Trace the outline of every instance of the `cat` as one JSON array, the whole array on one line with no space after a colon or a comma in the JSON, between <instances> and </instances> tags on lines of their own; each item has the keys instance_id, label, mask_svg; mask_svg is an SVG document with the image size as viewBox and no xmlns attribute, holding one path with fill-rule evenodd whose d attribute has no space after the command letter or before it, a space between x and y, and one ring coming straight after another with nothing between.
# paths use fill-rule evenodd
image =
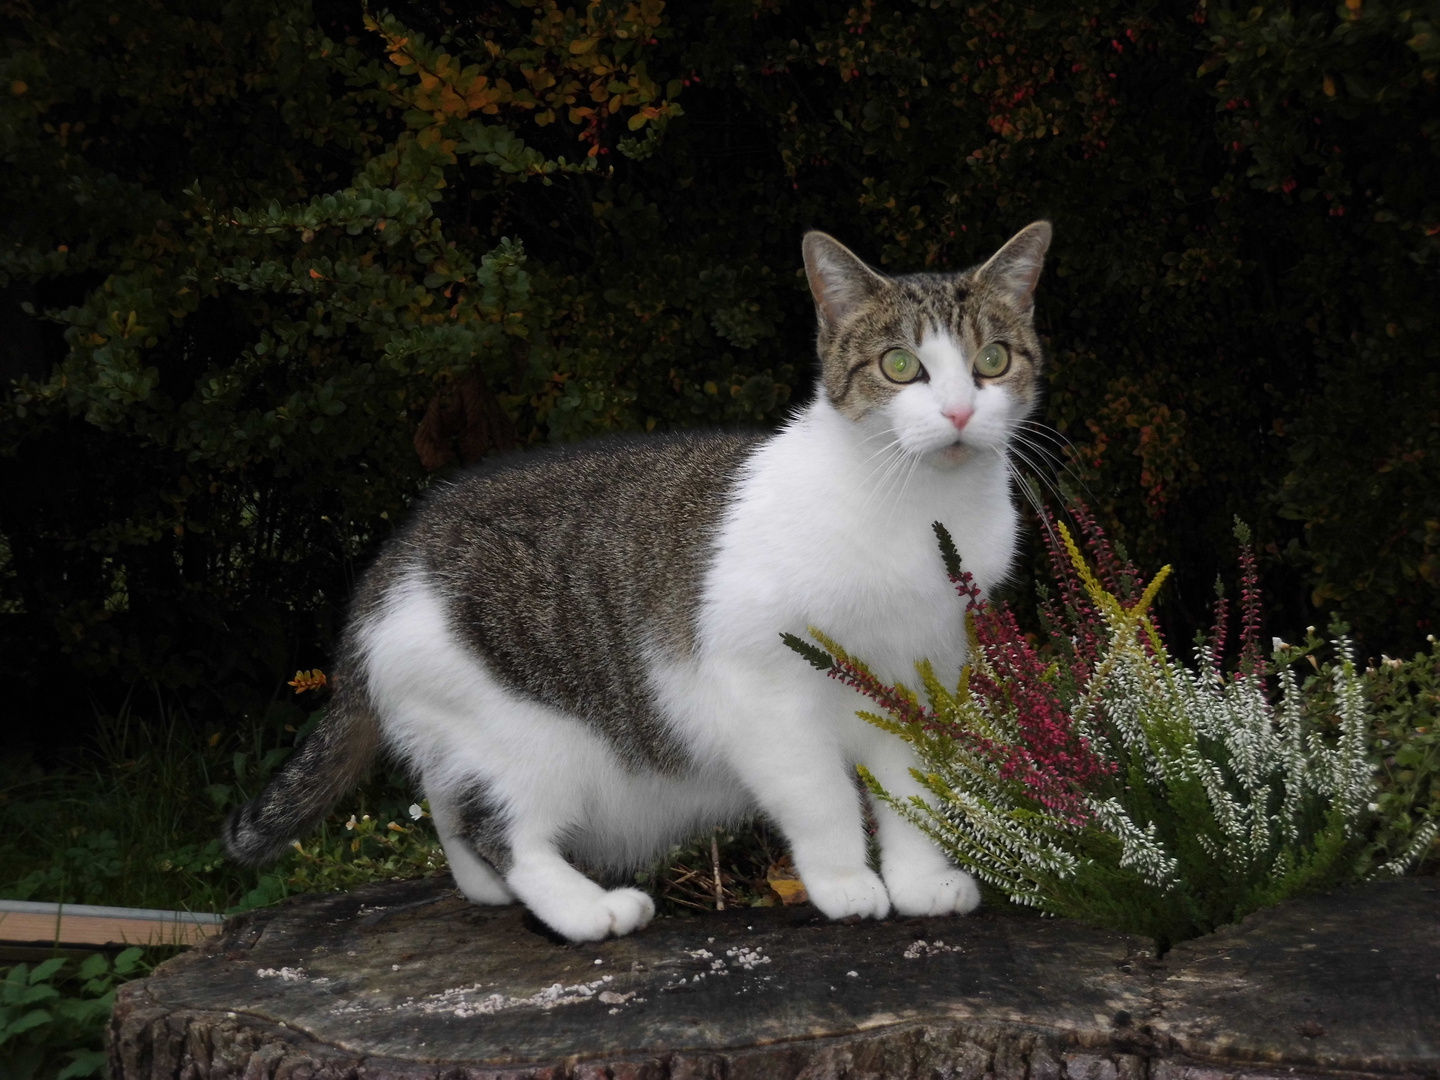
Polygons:
<instances>
[{"instance_id":1,"label":"cat","mask_svg":"<svg viewBox=\"0 0 1440 1080\"><path fill-rule=\"evenodd\" d=\"M509 455L481 466L433 494L362 578L337 655L333 701L324 720L258 797L234 812L224 828L227 852L246 865L272 860L315 825L361 777L382 746L406 764L422 785L458 889L477 904L523 903L551 930L575 942L631 933L654 917L652 898L634 887L605 888L576 867L623 875L704 829L762 814L782 832L811 901L828 918L965 914L980 903L976 882L887 806L876 803L878 871L871 866L855 765L862 762L898 798L919 792L908 745L855 716L863 701L782 646L779 635L821 626L888 681L913 678L913 660L927 654L944 680L957 679L967 645L931 526L942 520L980 588L990 591L1006 574L1017 545L1018 516L1010 487L1009 446L1038 401L1043 357L1032 320L1034 292L1052 233L1048 221L1025 227L984 264L965 273L884 277L826 233L808 232L801 247L818 323L819 389L775 434L719 432L616 438Z\"/></svg>"}]
</instances>

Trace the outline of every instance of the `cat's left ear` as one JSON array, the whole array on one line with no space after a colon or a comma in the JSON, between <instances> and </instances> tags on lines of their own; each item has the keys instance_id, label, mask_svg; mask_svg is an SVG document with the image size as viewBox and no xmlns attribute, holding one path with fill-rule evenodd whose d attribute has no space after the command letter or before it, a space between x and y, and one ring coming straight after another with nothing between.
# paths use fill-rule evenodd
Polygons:
<instances>
[{"instance_id":1,"label":"cat's left ear","mask_svg":"<svg viewBox=\"0 0 1440 1080\"><path fill-rule=\"evenodd\" d=\"M1028 225L1014 236L976 272L975 278L999 290L1018 310L1027 311L1033 306L1033 296L1053 233L1051 223L1041 220Z\"/></svg>"}]
</instances>

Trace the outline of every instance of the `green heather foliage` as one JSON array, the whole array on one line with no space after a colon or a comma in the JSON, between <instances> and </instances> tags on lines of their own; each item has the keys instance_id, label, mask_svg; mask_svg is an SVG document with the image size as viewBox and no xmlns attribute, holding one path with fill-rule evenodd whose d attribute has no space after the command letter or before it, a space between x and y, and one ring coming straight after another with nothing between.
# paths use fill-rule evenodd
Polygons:
<instances>
[{"instance_id":1,"label":"green heather foliage","mask_svg":"<svg viewBox=\"0 0 1440 1080\"><path fill-rule=\"evenodd\" d=\"M1270 622L1284 634L1342 612L1366 652L1413 650L1434 626L1440 593L1440 94L1440 5L1377 0L1305 8L1184 0L1141 8L1112 1L709 0L703 3L522 1L455 11L440 0L370 10L348 0L6 1L0 57L0 378L0 649L23 716L154 682L198 715L261 711L292 670L322 665L355 573L434 474L492 451L610 431L778 421L810 382L813 322L796 251L803 228L825 227L887 270L966 267L1039 215L1058 227L1038 312L1051 357L1048 416L1073 446L1068 464L1137 558L1176 565L1181 588L1166 595L1170 625L1199 625L1217 551L1236 512L1251 520L1272 582Z\"/></svg>"}]
</instances>

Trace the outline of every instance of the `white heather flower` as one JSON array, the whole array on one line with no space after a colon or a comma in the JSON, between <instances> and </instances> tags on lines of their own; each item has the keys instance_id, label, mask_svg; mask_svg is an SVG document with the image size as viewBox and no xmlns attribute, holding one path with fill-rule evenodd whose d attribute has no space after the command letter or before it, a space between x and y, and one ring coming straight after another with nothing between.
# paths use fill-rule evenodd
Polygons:
<instances>
[{"instance_id":1,"label":"white heather flower","mask_svg":"<svg viewBox=\"0 0 1440 1080\"><path fill-rule=\"evenodd\" d=\"M1277 652L1289 648L1289 645L1281 638L1277 636L1272 637L1272 651Z\"/></svg>"},{"instance_id":2,"label":"white heather flower","mask_svg":"<svg viewBox=\"0 0 1440 1080\"><path fill-rule=\"evenodd\" d=\"M424 813L420 803L413 803L408 807L408 812L412 820L420 820Z\"/></svg>"},{"instance_id":3,"label":"white heather flower","mask_svg":"<svg viewBox=\"0 0 1440 1080\"><path fill-rule=\"evenodd\" d=\"M345 828L350 831L352 831L357 827L358 823L353 813L345 824Z\"/></svg>"}]
</instances>

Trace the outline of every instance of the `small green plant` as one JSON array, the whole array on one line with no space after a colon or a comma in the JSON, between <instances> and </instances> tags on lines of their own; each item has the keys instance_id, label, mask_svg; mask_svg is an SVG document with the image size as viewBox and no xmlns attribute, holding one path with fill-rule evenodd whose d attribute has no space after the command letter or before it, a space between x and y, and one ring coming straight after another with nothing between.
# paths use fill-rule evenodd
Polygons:
<instances>
[{"instance_id":1,"label":"small green plant","mask_svg":"<svg viewBox=\"0 0 1440 1080\"><path fill-rule=\"evenodd\" d=\"M130 947L112 958L97 952L77 962L63 957L50 958L32 968L23 962L8 969L0 980L0 1076L8 1080L30 1080L36 1076L64 1080L102 1075L106 1060L102 1039L112 1008L116 984L147 972L143 949Z\"/></svg>"},{"instance_id":2,"label":"small green plant","mask_svg":"<svg viewBox=\"0 0 1440 1080\"><path fill-rule=\"evenodd\" d=\"M927 660L916 665L929 704L904 685L887 685L821 631L810 630L823 650L786 634L786 642L822 670L872 698L883 710L859 715L914 746L926 795L897 800L862 765L860 773L872 793L920 828L958 862L1023 905L1153 937L1162 946L1196 936L1301 891L1374 875L1401 873L1424 854L1435 834L1422 828L1382 863L1365 839L1379 805L1368 754L1370 722L1365 686L1342 627L1334 627L1334 658L1323 670L1323 715L1314 715L1321 696L1297 681L1292 665L1322 644L1313 634L1303 650L1278 642L1268 671L1258 648L1259 592L1248 531L1238 524L1243 574L1239 669L1222 668L1224 604L1215 634L1199 645L1193 669L1175 660L1148 612L1169 567L1147 584L1133 566L1117 557L1084 507L1074 509L1098 569L1092 570L1066 527L1051 520L1048 540L1058 593L1041 595L1051 643L1044 655L1022 634L1009 608L983 601L942 526L935 524L951 580L965 599L970 659L954 689L941 685Z\"/></svg>"},{"instance_id":3,"label":"small green plant","mask_svg":"<svg viewBox=\"0 0 1440 1080\"><path fill-rule=\"evenodd\" d=\"M1420 869L1434 866L1440 853L1440 753L1440 642L1431 634L1429 650L1406 660L1383 657L1365 672L1365 687L1375 718L1371 732L1371 755L1380 788L1375 807L1379 820L1371 857L1378 863L1415 864Z\"/></svg>"},{"instance_id":4,"label":"small green plant","mask_svg":"<svg viewBox=\"0 0 1440 1080\"><path fill-rule=\"evenodd\" d=\"M328 825L316 839L294 842L295 855L287 862L285 872L268 874L257 889L248 895L242 907L261 906L287 894L348 889L369 882L419 877L445 870L447 862L436 832L422 823L430 817L428 802L411 804L406 812L373 816L367 813L351 814L340 831ZM394 819L403 816L412 823L404 826Z\"/></svg>"}]
</instances>

